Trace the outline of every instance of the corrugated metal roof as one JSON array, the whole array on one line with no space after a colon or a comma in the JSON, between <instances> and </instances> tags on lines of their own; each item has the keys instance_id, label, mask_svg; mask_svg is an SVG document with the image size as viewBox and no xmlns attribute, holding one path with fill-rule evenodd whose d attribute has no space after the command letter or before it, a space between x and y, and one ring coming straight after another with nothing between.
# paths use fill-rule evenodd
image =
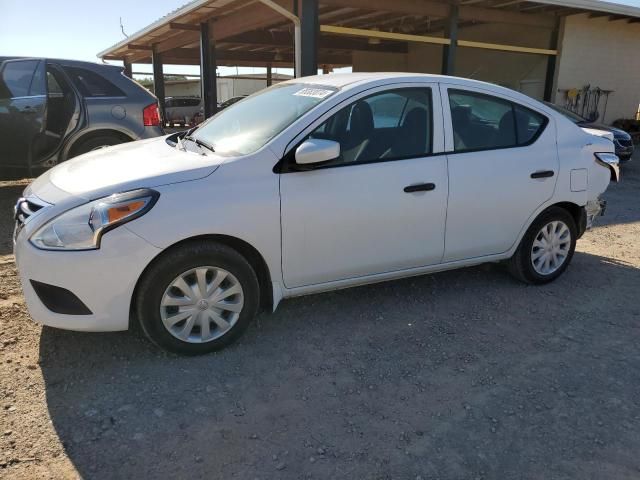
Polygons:
<instances>
[{"instance_id":1,"label":"corrugated metal roof","mask_svg":"<svg viewBox=\"0 0 640 480\"><path fill-rule=\"evenodd\" d=\"M171 22L203 6L216 3L214 0L193 0L174 10L165 15L146 27L130 35L126 38L97 54L98 57L103 57L111 52L129 44L158 28Z\"/></svg>"}]
</instances>

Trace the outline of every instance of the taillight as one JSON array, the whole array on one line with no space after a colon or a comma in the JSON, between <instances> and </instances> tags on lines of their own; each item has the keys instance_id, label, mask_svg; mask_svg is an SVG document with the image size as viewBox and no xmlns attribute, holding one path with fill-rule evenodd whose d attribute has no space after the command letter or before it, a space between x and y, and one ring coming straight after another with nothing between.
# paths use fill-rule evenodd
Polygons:
<instances>
[{"instance_id":1,"label":"taillight","mask_svg":"<svg viewBox=\"0 0 640 480\"><path fill-rule=\"evenodd\" d=\"M154 103L149 105L143 109L143 120L144 126L160 126L161 122L159 110L157 103Z\"/></svg>"}]
</instances>

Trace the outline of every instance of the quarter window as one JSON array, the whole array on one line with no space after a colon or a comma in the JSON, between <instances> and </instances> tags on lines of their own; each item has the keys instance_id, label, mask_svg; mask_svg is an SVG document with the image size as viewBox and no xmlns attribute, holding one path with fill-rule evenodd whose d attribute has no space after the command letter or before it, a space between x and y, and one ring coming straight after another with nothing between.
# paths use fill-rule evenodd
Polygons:
<instances>
[{"instance_id":1,"label":"quarter window","mask_svg":"<svg viewBox=\"0 0 640 480\"><path fill-rule=\"evenodd\" d=\"M527 144L536 138L545 126L546 122L546 118L542 115L519 105L515 105L514 110L517 128L517 138L519 144Z\"/></svg>"},{"instance_id":2,"label":"quarter window","mask_svg":"<svg viewBox=\"0 0 640 480\"><path fill-rule=\"evenodd\" d=\"M432 115L431 90L426 88L405 88L376 94L357 101L339 111L313 131L307 138L320 138L340 142L341 153L339 158L323 166L333 166L382 160L390 160L424 156L432 153Z\"/></svg>"},{"instance_id":3,"label":"quarter window","mask_svg":"<svg viewBox=\"0 0 640 480\"><path fill-rule=\"evenodd\" d=\"M74 83L78 88L83 96L88 97L122 97L127 95L121 90L112 83L100 75L90 70L76 67L65 67L65 70L69 75Z\"/></svg>"},{"instance_id":4,"label":"quarter window","mask_svg":"<svg viewBox=\"0 0 640 480\"><path fill-rule=\"evenodd\" d=\"M544 116L527 108L499 98L487 95L454 90L450 90L449 94L455 151L486 150L527 145L536 139L545 127L547 121Z\"/></svg>"}]
</instances>

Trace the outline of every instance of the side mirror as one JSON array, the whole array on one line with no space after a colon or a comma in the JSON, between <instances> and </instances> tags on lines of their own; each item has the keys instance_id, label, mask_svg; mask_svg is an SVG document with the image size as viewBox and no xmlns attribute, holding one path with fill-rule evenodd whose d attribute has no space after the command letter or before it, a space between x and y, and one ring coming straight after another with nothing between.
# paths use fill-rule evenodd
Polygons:
<instances>
[{"instance_id":1,"label":"side mirror","mask_svg":"<svg viewBox=\"0 0 640 480\"><path fill-rule=\"evenodd\" d=\"M308 139L301 144L296 150L295 155L296 164L303 165L315 164L333 160L339 157L340 153L340 144L334 141L321 139Z\"/></svg>"}]
</instances>

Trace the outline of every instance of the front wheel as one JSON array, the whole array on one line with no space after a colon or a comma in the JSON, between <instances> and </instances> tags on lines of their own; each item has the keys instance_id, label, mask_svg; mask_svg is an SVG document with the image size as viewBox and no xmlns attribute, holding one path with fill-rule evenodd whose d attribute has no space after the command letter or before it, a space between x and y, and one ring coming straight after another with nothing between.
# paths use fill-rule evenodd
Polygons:
<instances>
[{"instance_id":1,"label":"front wheel","mask_svg":"<svg viewBox=\"0 0 640 480\"><path fill-rule=\"evenodd\" d=\"M230 344L240 336L257 313L259 302L259 284L254 270L244 257L230 247L212 242L200 241L185 244L159 258L144 275L137 290L136 311L139 321L146 336L160 347L171 352L186 355L199 355L218 350Z\"/></svg>"},{"instance_id":2,"label":"front wheel","mask_svg":"<svg viewBox=\"0 0 640 480\"><path fill-rule=\"evenodd\" d=\"M509 270L514 277L526 283L535 284L543 284L554 280L562 274L569 264L574 254L577 236L577 229L573 217L564 209L557 207L552 207L543 213L534 221L525 234L515 254L509 261Z\"/></svg>"}]
</instances>

